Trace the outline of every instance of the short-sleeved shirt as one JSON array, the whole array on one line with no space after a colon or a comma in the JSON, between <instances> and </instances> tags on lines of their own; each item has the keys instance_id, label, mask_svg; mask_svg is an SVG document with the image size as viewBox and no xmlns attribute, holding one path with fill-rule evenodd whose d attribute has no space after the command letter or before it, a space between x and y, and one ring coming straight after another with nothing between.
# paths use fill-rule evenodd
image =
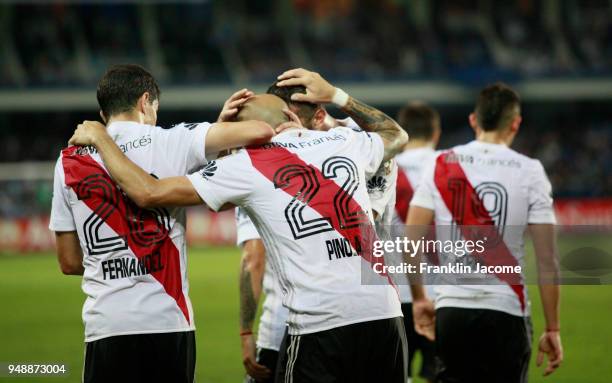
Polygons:
<instances>
[{"instance_id":1,"label":"short-sleeved shirt","mask_svg":"<svg viewBox=\"0 0 612 383\"><path fill-rule=\"evenodd\" d=\"M463 237L467 233L460 230L462 226L495 225L497 236L503 240L496 249L496 254L489 254L500 261L498 265L511 265L524 267L524 232L528 224L556 224L551 185L540 162L520 154L504 145L472 141L439 155L425 170L410 205L433 210L435 214L436 238L440 240L456 240L458 231ZM443 280L436 288L436 307L459 307L493 309L519 316L529 315L529 303L522 276L513 283L502 283L508 280L504 275L486 274L482 277L483 284L458 285L454 282L445 285ZM440 252L441 262L454 260L455 254ZM501 283L490 283L496 277ZM465 277L475 278L473 273Z\"/></svg>"},{"instance_id":2,"label":"short-sleeved shirt","mask_svg":"<svg viewBox=\"0 0 612 383\"><path fill-rule=\"evenodd\" d=\"M188 331L195 329L192 309L188 294L187 267L185 236L185 210L181 208L140 209L118 187L109 176L98 153L93 147L72 147L63 150L56 163L50 229L57 232L77 231L83 254L84 273L82 288L87 297L83 309L86 342L117 335ZM204 151L206 135L210 127L209 123L191 124L180 124L169 130L133 122L115 122L108 126L107 131L127 157L149 173L161 178L184 175L200 168L207 162Z\"/></svg>"},{"instance_id":3,"label":"short-sleeved shirt","mask_svg":"<svg viewBox=\"0 0 612 383\"><path fill-rule=\"evenodd\" d=\"M408 207L416 189L417 189L424 169L435 160L436 152L432 147L422 147L420 148L408 149L396 156L395 160L399 169L397 176L396 199L396 203L394 209L393 228L397 236L401 237L405 236L405 227L408 211ZM412 301L409 283L406 277L398 286L402 303L408 303ZM426 289L428 297L432 299L435 297L433 284L427 284Z\"/></svg>"},{"instance_id":4,"label":"short-sleeved shirt","mask_svg":"<svg viewBox=\"0 0 612 383\"><path fill-rule=\"evenodd\" d=\"M279 350L286 327L286 322L289 312L282 304L282 293L279 282L270 265L266 262L263 284L263 291L265 295L258 327L257 346L263 349ZM368 192L373 211L378 213L378 221L383 228L377 231L380 237L382 231L389 228L394 213L395 197L395 180L397 176L397 166L393 160L389 160L381 165L378 171L368 181ZM246 241L261 238L255 226L243 209L238 207L236 211L237 245L242 246Z\"/></svg>"},{"instance_id":5,"label":"short-sleeved shirt","mask_svg":"<svg viewBox=\"0 0 612 383\"><path fill-rule=\"evenodd\" d=\"M397 292L391 284L369 285L361 283L362 263L372 261L371 254L364 251L375 236L370 204L366 187L366 179L372 176L380 166L384 153L382 139L376 134L364 134L348 128L335 128L328 132L320 132L301 129L284 132L274 138L270 144L245 149L211 163L200 172L188 176L205 203L215 211L229 204L242 206L258 229L266 248L267 260L278 277L283 295L283 303L290 311L287 321L290 334L305 334L360 322L402 316Z\"/></svg>"}]
</instances>

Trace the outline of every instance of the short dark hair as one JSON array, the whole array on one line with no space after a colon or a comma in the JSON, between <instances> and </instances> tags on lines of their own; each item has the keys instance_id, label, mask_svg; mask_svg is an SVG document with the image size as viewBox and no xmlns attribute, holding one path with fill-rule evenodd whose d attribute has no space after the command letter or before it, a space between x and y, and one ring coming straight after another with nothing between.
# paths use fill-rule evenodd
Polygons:
<instances>
[{"instance_id":1,"label":"short dark hair","mask_svg":"<svg viewBox=\"0 0 612 383\"><path fill-rule=\"evenodd\" d=\"M476 103L475 110L477 121L481 129L485 131L492 131L504 126L509 120L513 116L513 112L516 107L520 107L520 97L513 89L504 83L499 82L488 86L481 90Z\"/></svg>"},{"instance_id":2,"label":"short dark hair","mask_svg":"<svg viewBox=\"0 0 612 383\"><path fill-rule=\"evenodd\" d=\"M278 86L276 81L268 89L266 93L275 95L281 98L289 105L295 106L298 110L298 117L308 120L312 119L319 106L315 104L307 102L300 102L294 101L290 98L293 94L298 93L306 94L306 89L303 85L285 86Z\"/></svg>"},{"instance_id":3,"label":"short dark hair","mask_svg":"<svg viewBox=\"0 0 612 383\"><path fill-rule=\"evenodd\" d=\"M397 120L399 124L408 134L411 139L416 139L431 140L434 135L436 124L439 124L440 118L439 113L431 107L423 103L418 102L414 102L406 105L400 109Z\"/></svg>"},{"instance_id":4,"label":"short dark hair","mask_svg":"<svg viewBox=\"0 0 612 383\"><path fill-rule=\"evenodd\" d=\"M151 101L158 99L161 93L158 85L154 77L146 70L139 65L129 64L123 64L121 65L115 65L109 68L99 81L97 88L97 97L100 108L103 114L107 119L112 116L121 113L130 111L135 106L138 99L147 91Z\"/></svg>"}]
</instances>

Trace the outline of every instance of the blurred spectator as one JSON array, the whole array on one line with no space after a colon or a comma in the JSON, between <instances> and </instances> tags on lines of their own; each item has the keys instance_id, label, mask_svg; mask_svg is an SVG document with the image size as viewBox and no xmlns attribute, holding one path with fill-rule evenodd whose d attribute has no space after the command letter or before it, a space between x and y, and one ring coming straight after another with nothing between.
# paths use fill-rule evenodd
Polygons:
<instances>
[{"instance_id":1,"label":"blurred spectator","mask_svg":"<svg viewBox=\"0 0 612 383\"><path fill-rule=\"evenodd\" d=\"M611 2L604 0L546 2L542 0L477 1L473 0L436 0L421 2L402 0L351 0L331 1L295 0L291 2L230 0L160 4L129 3L89 4L37 4L13 5L5 17L10 24L11 39L30 83L36 85L68 85L89 84L111 63L131 61L149 66L162 65L168 69L170 81L177 83L225 82L234 80L269 81L282 68L290 66L310 66L336 80L391 80L445 76L453 80L470 82L501 78L567 75L610 74L612 67L612 43ZM10 84L4 63L0 61L0 86Z\"/></svg>"},{"instance_id":2,"label":"blurred spectator","mask_svg":"<svg viewBox=\"0 0 612 383\"><path fill-rule=\"evenodd\" d=\"M161 81L175 85L193 85L234 82L238 87L253 82L269 83L287 67L305 66L317 70L333 81L400 81L409 79L442 80L478 84L488 81L557 76L608 76L612 74L612 3L607 0L567 0L556 2L541 0L482 1L474 0L323 0L263 1L228 0L220 1L97 3L11 3L0 5L0 87L29 86L92 86L109 64L120 62L135 62L156 70ZM515 145L518 150L541 160L549 174L557 196L612 196L612 117L601 105L583 109L576 103L568 103L561 106L526 105L525 123ZM96 113L67 113L0 113L0 162L37 161L54 161L78 121L97 118ZM0 215L17 215L48 207L49 182L9 181L0 186ZM443 148L471 140L472 132L465 125L466 110L462 107L442 107L442 118L455 124L444 123ZM185 121L187 112L165 111L160 117L170 122ZM201 120L204 112L216 119L216 111L200 111L194 120ZM18 201L37 201L27 205ZM17 82L15 73L23 74Z\"/></svg>"}]
</instances>

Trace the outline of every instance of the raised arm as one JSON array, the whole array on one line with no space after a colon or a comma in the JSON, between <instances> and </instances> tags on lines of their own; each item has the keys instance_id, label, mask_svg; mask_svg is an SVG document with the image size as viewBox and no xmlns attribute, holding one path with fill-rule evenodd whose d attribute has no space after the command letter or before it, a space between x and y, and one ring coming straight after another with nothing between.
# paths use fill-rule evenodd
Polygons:
<instances>
[{"instance_id":1,"label":"raised arm","mask_svg":"<svg viewBox=\"0 0 612 383\"><path fill-rule=\"evenodd\" d=\"M334 103L356 122L363 130L379 134L383 140L385 151L384 161L391 159L402 150L408 140L408 135L394 120L381 111L350 96L340 89L333 86L317 73L308 71L300 68L287 71L280 75L278 85L282 86L301 85L306 87L306 94L297 93L292 95L293 100L302 102L319 103Z\"/></svg>"},{"instance_id":2,"label":"raised arm","mask_svg":"<svg viewBox=\"0 0 612 383\"><path fill-rule=\"evenodd\" d=\"M206 137L206 153L217 153L226 150L251 145L255 145L267 142L275 135L274 130L268 124L258 121L232 122L243 104L255 94L247 89L243 89L234 93L226 100L218 117L217 123L212 125Z\"/></svg>"},{"instance_id":3,"label":"raised arm","mask_svg":"<svg viewBox=\"0 0 612 383\"><path fill-rule=\"evenodd\" d=\"M240 107L254 94L246 89L242 89L231 96L225 103L216 123L212 125L206 137L205 149L207 153L215 153L230 149L251 145L255 145L268 142L275 134L273 128L264 122L260 121L252 121L232 122Z\"/></svg>"},{"instance_id":4,"label":"raised arm","mask_svg":"<svg viewBox=\"0 0 612 383\"><path fill-rule=\"evenodd\" d=\"M203 203L187 177L173 177L162 179L157 179L147 173L137 165L128 159L107 133L105 127L100 123L86 121L79 126L68 143L72 145L90 145L96 147L104 162L111 176L126 194L139 206L145 208L164 206L189 206Z\"/></svg>"},{"instance_id":5,"label":"raised arm","mask_svg":"<svg viewBox=\"0 0 612 383\"><path fill-rule=\"evenodd\" d=\"M225 150L251 145L255 145L268 142L275 134L273 128L264 122L258 121L244 121L242 122L223 122L212 125L206 137L206 152L215 153Z\"/></svg>"}]
</instances>

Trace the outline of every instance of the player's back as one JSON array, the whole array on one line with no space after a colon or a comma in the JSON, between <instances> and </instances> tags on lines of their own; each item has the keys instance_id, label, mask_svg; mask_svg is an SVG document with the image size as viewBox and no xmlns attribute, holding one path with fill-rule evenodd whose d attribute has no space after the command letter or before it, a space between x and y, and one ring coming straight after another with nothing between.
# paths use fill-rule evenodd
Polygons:
<instances>
[{"instance_id":1,"label":"player's back","mask_svg":"<svg viewBox=\"0 0 612 383\"><path fill-rule=\"evenodd\" d=\"M290 310L288 321L290 334L310 333L359 322L401 316L397 293L384 277L376 276L379 285L365 285L362 281L362 272L370 270L371 253L366 250L367 243L375 238L371 209L366 187L366 178L374 174L380 165L384 149L379 135L369 135L346 128L336 128L326 133L300 129L286 132L275 137L271 143L243 150L236 154L216 161L215 172L189 176L206 203L214 209L218 209L228 202L242 206L256 225L265 243L267 260L277 275L284 295L283 302Z\"/></svg>"},{"instance_id":2,"label":"player's back","mask_svg":"<svg viewBox=\"0 0 612 383\"><path fill-rule=\"evenodd\" d=\"M461 261L477 268L476 259L489 265L524 266L524 232L528 223L555 223L552 207L551 187L540 162L520 154L504 145L473 141L439 155L425 172L422 186L415 195L412 204L433 209L435 213L436 239L443 241L456 241L462 239L484 239L484 251L479 254L480 258L465 258ZM457 275L444 286L437 286L437 307L471 304L481 308L497 309L515 315L528 315L528 301L521 275L511 276L491 273L477 276L473 274L466 276L473 279L477 277L484 284L457 285ZM458 253L441 252L442 263L457 261ZM472 229L479 226L477 232Z\"/></svg>"},{"instance_id":3,"label":"player's back","mask_svg":"<svg viewBox=\"0 0 612 383\"><path fill-rule=\"evenodd\" d=\"M436 224L443 225L461 224L468 225L480 225L493 223L504 236L506 244L518 256L522 257L523 233L530 218L543 213L549 216L550 212L545 206L551 202L551 189L543 168L540 162L523 155L504 145L486 143L479 141L473 141L467 144L455 147L450 155L437 157L435 166L436 170L435 176L439 191L448 194L441 197L455 201L456 208L437 206L440 211L446 210L449 214L436 214ZM461 205L470 204L470 199L482 202L483 211L477 211L471 219L468 212L460 208ZM506 227L513 229L505 231ZM447 180L447 185L442 184ZM539 211L544 208L545 212Z\"/></svg>"},{"instance_id":4,"label":"player's back","mask_svg":"<svg viewBox=\"0 0 612 383\"><path fill-rule=\"evenodd\" d=\"M112 181L95 149L88 147L70 147L63 150L56 167L56 176L61 180L61 188L56 187L53 194L63 194L63 201L54 202L54 212L64 211L63 202L68 207L83 250L83 263L85 268L82 287L87 296L83 311L86 341L124 334L185 331L195 329L186 276L185 211L181 208L140 209ZM109 125L108 132L128 158L157 178L183 175L204 163L204 138L209 124L181 125L169 130L133 122L116 122ZM54 230L60 229L63 217L50 224Z\"/></svg>"}]
</instances>

